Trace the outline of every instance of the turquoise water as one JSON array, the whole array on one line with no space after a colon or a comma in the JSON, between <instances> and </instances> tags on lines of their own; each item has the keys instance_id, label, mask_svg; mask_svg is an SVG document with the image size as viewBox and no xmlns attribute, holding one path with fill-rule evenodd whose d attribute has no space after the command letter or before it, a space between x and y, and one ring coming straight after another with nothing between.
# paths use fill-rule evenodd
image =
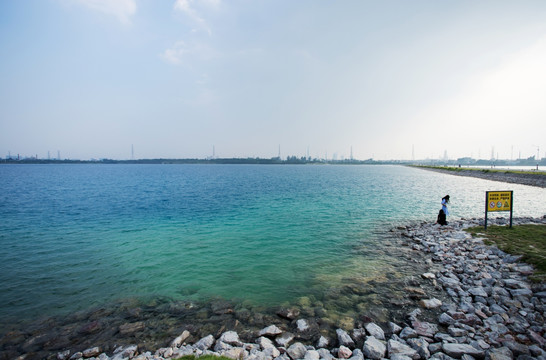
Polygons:
<instances>
[{"instance_id":1,"label":"turquoise water","mask_svg":"<svg viewBox=\"0 0 546 360\"><path fill-rule=\"evenodd\" d=\"M391 226L418 220L435 221L441 197L451 194L450 218L483 217L485 190L514 190L514 216L541 216L546 214L546 189L453 176L396 166L155 165L0 165L0 320L72 312L130 297L164 296L186 300L205 300L216 297L268 306L294 301L310 294L318 294L347 276L373 276L393 262L387 251L378 256L377 249L383 246L383 235Z\"/></svg>"}]
</instances>

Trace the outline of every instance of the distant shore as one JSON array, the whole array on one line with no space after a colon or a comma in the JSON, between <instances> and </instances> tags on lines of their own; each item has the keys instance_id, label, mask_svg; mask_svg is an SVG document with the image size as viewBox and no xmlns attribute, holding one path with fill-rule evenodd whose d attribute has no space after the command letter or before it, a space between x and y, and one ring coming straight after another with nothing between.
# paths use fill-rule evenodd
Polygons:
<instances>
[{"instance_id":1,"label":"distant shore","mask_svg":"<svg viewBox=\"0 0 546 360\"><path fill-rule=\"evenodd\" d=\"M441 173L460 176L474 177L488 180L526 185L546 188L546 172L538 171L514 171L510 170L478 169L447 167L425 166L413 166L420 169L421 169L439 172Z\"/></svg>"}]
</instances>

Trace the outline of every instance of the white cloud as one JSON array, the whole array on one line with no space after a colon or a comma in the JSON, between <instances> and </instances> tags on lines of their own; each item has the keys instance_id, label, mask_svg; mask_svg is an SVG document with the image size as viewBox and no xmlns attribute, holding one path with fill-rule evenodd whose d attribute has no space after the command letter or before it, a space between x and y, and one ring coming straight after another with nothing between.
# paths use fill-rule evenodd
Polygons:
<instances>
[{"instance_id":1,"label":"white cloud","mask_svg":"<svg viewBox=\"0 0 546 360\"><path fill-rule=\"evenodd\" d=\"M190 52L186 45L183 41L178 41L180 42L175 43L172 47L165 50L160 56L167 62L174 65L178 65L182 63L184 56Z\"/></svg>"},{"instance_id":2,"label":"white cloud","mask_svg":"<svg viewBox=\"0 0 546 360\"><path fill-rule=\"evenodd\" d=\"M194 22L196 23L198 27L205 31L210 35L213 33L209 25L205 20L200 13L204 10L212 9L217 10L220 5L221 0L177 0L173 6L174 10L181 12L190 18Z\"/></svg>"},{"instance_id":3,"label":"white cloud","mask_svg":"<svg viewBox=\"0 0 546 360\"><path fill-rule=\"evenodd\" d=\"M214 50L202 43L197 42L193 42L189 44L183 41L178 41L171 47L165 50L160 56L164 61L174 65L181 65L183 64L191 66L194 60L207 61L216 58L218 55Z\"/></svg>"},{"instance_id":4,"label":"white cloud","mask_svg":"<svg viewBox=\"0 0 546 360\"><path fill-rule=\"evenodd\" d=\"M81 4L89 8L106 14L115 16L121 23L126 24L130 24L130 19L136 12L136 5L135 0L76 0Z\"/></svg>"}]
</instances>

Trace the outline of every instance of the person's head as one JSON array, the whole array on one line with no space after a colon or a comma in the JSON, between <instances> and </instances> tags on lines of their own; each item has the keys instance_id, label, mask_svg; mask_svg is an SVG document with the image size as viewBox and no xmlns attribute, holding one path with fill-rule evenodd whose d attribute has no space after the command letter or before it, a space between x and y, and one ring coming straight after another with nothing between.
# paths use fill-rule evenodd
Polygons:
<instances>
[{"instance_id":1,"label":"person's head","mask_svg":"<svg viewBox=\"0 0 546 360\"><path fill-rule=\"evenodd\" d=\"M447 195L446 196L442 198L442 199L446 201L446 203L449 203L450 197L451 196Z\"/></svg>"}]
</instances>

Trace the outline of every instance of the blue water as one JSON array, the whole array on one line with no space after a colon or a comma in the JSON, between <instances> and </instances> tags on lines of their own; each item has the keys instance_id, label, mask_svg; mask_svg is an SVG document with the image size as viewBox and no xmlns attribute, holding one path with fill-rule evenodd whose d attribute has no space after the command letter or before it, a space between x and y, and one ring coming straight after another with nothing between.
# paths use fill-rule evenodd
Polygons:
<instances>
[{"instance_id":1,"label":"blue water","mask_svg":"<svg viewBox=\"0 0 546 360\"><path fill-rule=\"evenodd\" d=\"M318 292L347 275L372 276L392 261L387 254L378 258L376 250L383 246L382 236L391 226L416 220L435 221L441 197L451 194L450 218L483 217L485 190L514 190L514 216L541 216L546 214L546 189L446 175L417 169L395 166L156 165L102 165L0 165L0 320L70 312L130 297L165 296L177 299L204 300L215 297L269 306L293 301L310 293Z\"/></svg>"}]
</instances>

